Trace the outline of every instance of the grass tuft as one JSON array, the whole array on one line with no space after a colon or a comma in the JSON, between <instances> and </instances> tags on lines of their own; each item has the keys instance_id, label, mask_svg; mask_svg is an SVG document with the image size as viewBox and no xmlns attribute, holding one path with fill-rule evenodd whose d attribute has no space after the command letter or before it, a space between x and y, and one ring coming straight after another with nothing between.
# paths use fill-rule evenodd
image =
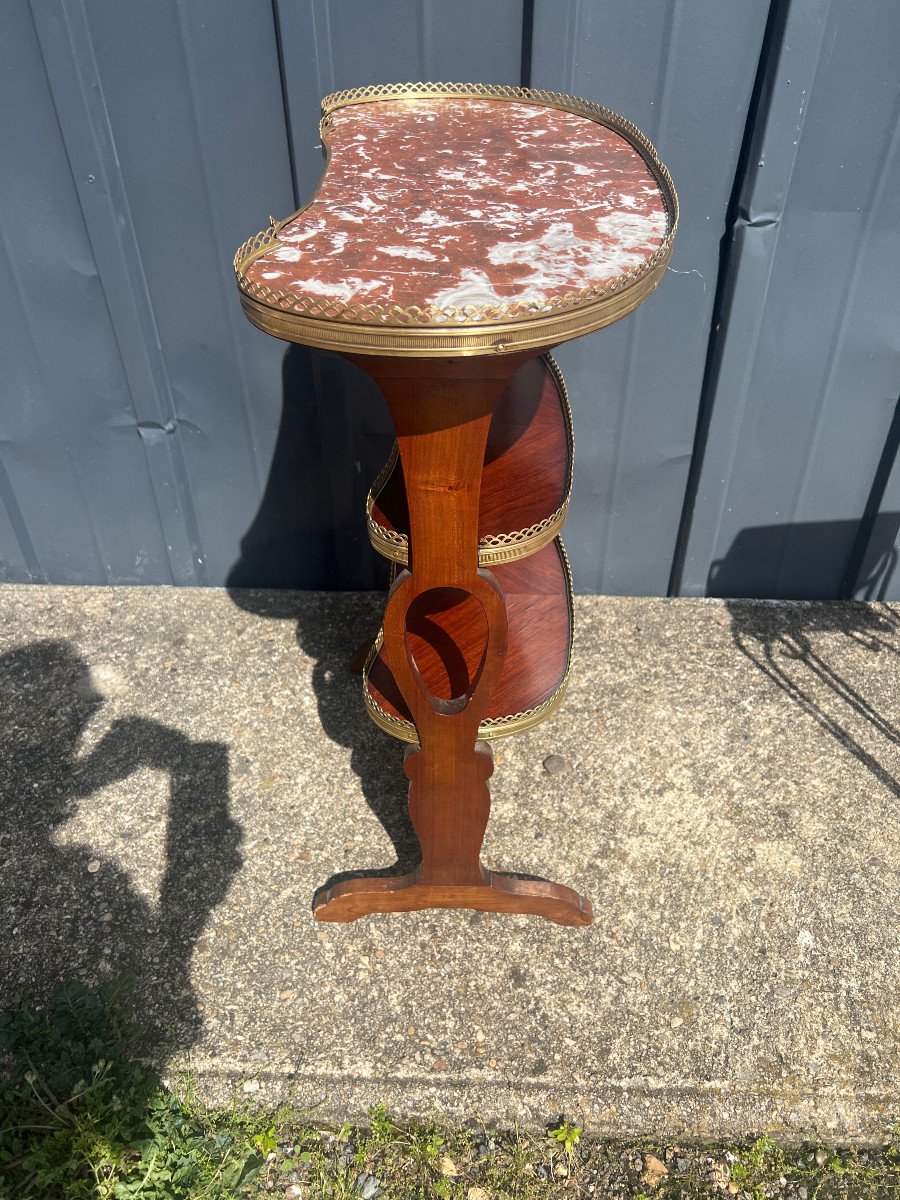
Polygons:
<instances>
[{"instance_id":1,"label":"grass tuft","mask_svg":"<svg viewBox=\"0 0 900 1200\"><path fill-rule=\"evenodd\" d=\"M243 1194L266 1160L260 1144L265 1132L251 1114L209 1111L192 1097L171 1095L155 1074L129 1053L141 1030L132 1022L128 998L130 979L95 992L74 981L60 986L45 1009L37 1011L24 1002L0 1017L0 1048L11 1060L11 1070L0 1088L0 1197L27 1200L113 1200L189 1197L193 1200L228 1200Z\"/></svg>"}]
</instances>

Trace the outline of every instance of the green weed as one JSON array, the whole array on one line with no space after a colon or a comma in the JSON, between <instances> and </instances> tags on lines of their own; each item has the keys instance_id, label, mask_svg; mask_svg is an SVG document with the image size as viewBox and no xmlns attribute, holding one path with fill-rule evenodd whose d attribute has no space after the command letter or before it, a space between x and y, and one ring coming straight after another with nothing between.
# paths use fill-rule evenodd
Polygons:
<instances>
[{"instance_id":1,"label":"green weed","mask_svg":"<svg viewBox=\"0 0 900 1200\"><path fill-rule=\"evenodd\" d=\"M77 982L61 985L45 1009L38 1012L24 1003L0 1017L0 1048L11 1060L11 1071L0 1089L0 1198L53 1200L120 1200L189 1197L193 1200L228 1200L239 1195L262 1167L275 1130L257 1128L251 1116L209 1112L190 1097L175 1097L163 1087L157 1077L129 1053L140 1031L133 1022L126 998L130 980L93 993Z\"/></svg>"},{"instance_id":2,"label":"green weed","mask_svg":"<svg viewBox=\"0 0 900 1200\"><path fill-rule=\"evenodd\" d=\"M900 1145L876 1149L783 1145L766 1136L744 1144L679 1146L591 1137L565 1119L540 1136L521 1129L489 1130L475 1120L462 1125L436 1120L408 1124L393 1120L383 1104L371 1108L367 1123L329 1129L311 1124L307 1112L285 1106L273 1112L253 1112L236 1101L228 1108L211 1110L198 1099L188 1078L171 1091L133 1053L139 1030L131 1018L127 982L94 993L77 983L62 986L42 1011L23 1003L0 1018L0 1051L8 1059L8 1073L0 1088L0 1200L217 1200L297 1194L307 1200L548 1200L553 1197L618 1197L622 1200L765 1200L806 1195L809 1200L900 1200Z\"/></svg>"}]
</instances>

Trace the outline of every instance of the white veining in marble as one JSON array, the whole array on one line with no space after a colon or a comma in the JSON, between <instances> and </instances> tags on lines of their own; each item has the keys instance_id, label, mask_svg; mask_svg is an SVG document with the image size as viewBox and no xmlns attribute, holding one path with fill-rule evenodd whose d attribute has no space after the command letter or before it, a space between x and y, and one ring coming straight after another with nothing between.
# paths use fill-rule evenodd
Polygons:
<instances>
[{"instance_id":1,"label":"white veining in marble","mask_svg":"<svg viewBox=\"0 0 900 1200\"><path fill-rule=\"evenodd\" d=\"M280 243L250 265L246 275L273 288L328 302L449 308L525 302L539 311L561 296L595 287L642 265L661 244L669 230L669 217L658 182L640 153L623 137L604 126L568 112L520 102L443 98L369 102L333 112L328 169L316 199L279 232Z\"/></svg>"}]
</instances>

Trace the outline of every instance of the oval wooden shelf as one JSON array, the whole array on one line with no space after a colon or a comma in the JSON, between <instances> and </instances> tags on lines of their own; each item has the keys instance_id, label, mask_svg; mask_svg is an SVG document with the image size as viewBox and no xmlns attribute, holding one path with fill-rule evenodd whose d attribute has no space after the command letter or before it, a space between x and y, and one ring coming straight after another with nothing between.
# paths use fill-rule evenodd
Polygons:
<instances>
[{"instance_id":1,"label":"oval wooden shelf","mask_svg":"<svg viewBox=\"0 0 900 1200\"><path fill-rule=\"evenodd\" d=\"M502 673L478 733L479 740L491 740L527 730L553 713L562 701L569 671L573 625L571 578L564 547L558 538L529 557L498 565L493 572L505 595L508 618L508 649ZM478 666L482 650L478 621L471 620L470 604L460 603L452 589L436 589L429 605L422 605L411 615L408 631L411 648L427 688L441 700L465 693ZM417 743L416 731L382 650L382 637L379 631L363 671L365 704L371 718L385 731L406 742Z\"/></svg>"},{"instance_id":2,"label":"oval wooden shelf","mask_svg":"<svg viewBox=\"0 0 900 1200\"><path fill-rule=\"evenodd\" d=\"M498 400L491 423L482 475L479 520L479 565L492 566L530 555L556 538L566 518L572 483L572 420L565 383L556 361L548 354L523 365ZM372 545L382 556L402 565L407 565L409 518L402 468L395 448L367 496L368 531Z\"/></svg>"}]
</instances>

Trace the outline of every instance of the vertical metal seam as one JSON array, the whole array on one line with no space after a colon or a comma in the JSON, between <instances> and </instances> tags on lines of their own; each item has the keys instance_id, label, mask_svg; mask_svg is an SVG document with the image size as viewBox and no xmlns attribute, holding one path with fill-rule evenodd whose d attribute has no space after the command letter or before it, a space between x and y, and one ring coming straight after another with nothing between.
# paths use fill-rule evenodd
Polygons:
<instances>
[{"instance_id":1,"label":"vertical metal seam","mask_svg":"<svg viewBox=\"0 0 900 1200\"><path fill-rule=\"evenodd\" d=\"M118 173L118 201L126 215L134 261L130 262L120 253L126 281L132 297L152 388L160 412L167 420L175 417L171 387L128 202L91 38L84 0L57 0L65 24L67 41L76 84L82 97L91 138L96 144L99 164L105 173L111 169ZM202 549L181 449L170 444L166 448L178 504L172 515L177 520L184 534L194 582L204 575ZM90 219L85 211L75 167L62 121L59 121L62 141L71 172L87 235L98 270L98 275L125 376L135 427L139 426L132 374L122 344L120 324L110 303ZM104 113L105 137L94 126L86 95L82 61L73 44L73 23L68 10L71 4L77 8L93 75L91 90ZM166 547L172 581L178 582L171 558L169 521L164 517L159 494L160 481L146 448L142 443L163 542ZM38 23L34 16L33 0L29 1L54 105L59 119L59 106ZM148 341L143 325L144 320L151 325L152 341ZM103 155L104 140L110 153ZM120 252L125 249L118 239Z\"/></svg>"},{"instance_id":2,"label":"vertical metal seam","mask_svg":"<svg viewBox=\"0 0 900 1200\"><path fill-rule=\"evenodd\" d=\"M616 492L621 475L622 458L621 449L627 418L628 398L632 384L635 365L634 347L636 338L640 313L636 311L628 323L627 332L626 364L624 381L619 393L616 428L613 439L613 457L610 475L605 491L608 499L606 520L603 525L598 556L598 561L600 570L597 585L602 595L607 566L607 555L614 520Z\"/></svg>"},{"instance_id":3,"label":"vertical metal seam","mask_svg":"<svg viewBox=\"0 0 900 1200\"><path fill-rule=\"evenodd\" d=\"M314 42L317 64L317 76L319 84L320 98L336 88L332 47L330 5L329 0L322 0L323 12L321 22L315 20L316 6L317 0L310 0L313 14ZM327 54L328 76L328 83L324 85L319 68L323 60L320 42L320 27L321 23Z\"/></svg>"},{"instance_id":4,"label":"vertical metal seam","mask_svg":"<svg viewBox=\"0 0 900 1200\"><path fill-rule=\"evenodd\" d=\"M89 530L96 560L106 576L107 582L110 582L110 564L102 550L91 505L87 502L81 488L82 468L76 459L73 463L73 472L86 524ZM77 198L77 188L74 184L74 173L60 122L51 79L30 1L29 13L35 32L35 40L41 59L62 147L73 179L73 190ZM22 305L23 318L27 327L35 361L40 364L43 375L43 360L42 341L35 334L28 305ZM4 469L9 498L15 505L21 527L21 533L26 537L35 561L38 562L37 557L9 478L8 472ZM16 279L19 295L24 293L16 270L15 263L0 229L0 233L12 277ZM21 539L7 507L7 513L24 555ZM81 212L86 238L90 239L83 212ZM41 576L45 578L45 573L40 569Z\"/></svg>"},{"instance_id":5,"label":"vertical metal seam","mask_svg":"<svg viewBox=\"0 0 900 1200\"><path fill-rule=\"evenodd\" d=\"M567 78L566 90L570 95L575 92L575 32L579 28L581 17L581 0L574 0L573 5L567 12L567 36L566 40L567 50L566 78Z\"/></svg>"},{"instance_id":6,"label":"vertical metal seam","mask_svg":"<svg viewBox=\"0 0 900 1200\"><path fill-rule=\"evenodd\" d=\"M316 76L317 93L321 100L331 89L324 85L321 70L321 56L319 52L319 35L316 8L316 0L307 0L312 30L313 63Z\"/></svg>"},{"instance_id":7,"label":"vertical metal seam","mask_svg":"<svg viewBox=\"0 0 900 1200\"><path fill-rule=\"evenodd\" d=\"M0 452L0 499L29 576L27 582L38 583L47 583L48 581L28 532L24 517L19 506L2 454Z\"/></svg>"},{"instance_id":8,"label":"vertical metal seam","mask_svg":"<svg viewBox=\"0 0 900 1200\"><path fill-rule=\"evenodd\" d=\"M608 567L607 550L613 537L616 509L615 501L624 468L623 464L622 445L627 430L632 409L630 398L633 389L637 355L635 350L644 320L644 311L642 307L631 316L628 332L627 364L620 406L620 417L616 434L612 478L609 490L610 503L600 562L600 574L599 585L602 593ZM680 8L681 0L670 0L665 24L666 34L663 39L665 62L656 99L657 119L653 139L658 145L665 104L669 96L674 55L672 51Z\"/></svg>"},{"instance_id":9,"label":"vertical metal seam","mask_svg":"<svg viewBox=\"0 0 900 1200\"><path fill-rule=\"evenodd\" d=\"M79 207L87 238L90 243L107 312L110 318L110 325L122 365L136 430L139 426L140 418L125 363L125 358L100 267L96 260L96 254L89 221L84 211L75 170L63 128L59 120L56 95L52 80L52 74L47 66L42 39L35 23L38 45L47 76L51 97L57 117L62 144L73 180L73 188ZM168 553L169 548L164 524L154 481L154 475L145 446L142 441L141 449L147 464L148 477L150 481L162 539ZM73 2L78 4L81 10L84 26L89 36L89 26L83 0L61 0L61 6L65 14L65 20L71 46L71 22L66 11L67 4ZM99 83L99 72L96 68L96 61L92 58L92 63L99 90L102 98L102 89ZM80 82L81 73L77 66L76 56L73 48L73 59ZM153 323L157 346L160 342L154 319ZM175 576L169 560L170 575L174 584ZM168 416L174 417L174 409L170 404ZM33 16L33 0L29 0L29 5ZM112 142L111 126L108 133ZM102 99L104 110L106 109L105 99ZM114 155L118 167L118 154ZM192 554L192 564L196 555ZM94 537L93 522L91 522Z\"/></svg>"},{"instance_id":10,"label":"vertical metal seam","mask_svg":"<svg viewBox=\"0 0 900 1200\"><path fill-rule=\"evenodd\" d=\"M665 61L655 99L656 123L651 139L656 145L660 145L664 113L670 99L672 76L672 65L674 58L673 48L677 39L677 33L681 20L681 0L672 0L668 8L663 39L665 50Z\"/></svg>"},{"instance_id":11,"label":"vertical metal seam","mask_svg":"<svg viewBox=\"0 0 900 1200\"><path fill-rule=\"evenodd\" d=\"M175 6L180 34L188 89L191 101L190 121L200 170L201 186L207 210L218 273L222 283L222 299L226 321L233 333L230 343L240 385L240 403L247 440L249 444L252 479L256 494L262 494L262 473L258 459L260 452L247 403L249 387L243 351L243 322L239 333L235 318L239 311L237 305L227 303L225 297L232 295L234 290L233 275L229 264L231 251L223 247L218 206L213 202L209 182L209 174L200 121L198 99L194 83L193 48L183 17L182 0L176 0Z\"/></svg>"},{"instance_id":12,"label":"vertical metal seam","mask_svg":"<svg viewBox=\"0 0 900 1200\"><path fill-rule=\"evenodd\" d=\"M29 573L35 576L35 582L46 582L46 576L29 533L10 478L4 462L3 445L0 441L0 499L3 503L12 530ZM2 225L0 223L0 248L4 253L9 264L10 275L16 283L18 291L21 295L21 286L12 256L9 251ZM22 305L24 318L28 328L36 360L40 361L40 357L26 306Z\"/></svg>"},{"instance_id":13,"label":"vertical metal seam","mask_svg":"<svg viewBox=\"0 0 900 1200\"><path fill-rule=\"evenodd\" d=\"M846 336L849 311L860 281L865 248L871 234L873 221L886 185L900 138L900 98L888 123L887 152L879 155L881 165L869 193L870 202L866 203L867 216L855 239L845 286L842 292L839 306L841 317L837 333L831 340L829 346L826 372L815 403L815 422L812 435L806 445L802 471L798 473L789 519L792 523L802 500L804 491L808 483L815 451L820 440L824 407L833 383L841 349ZM789 536L785 543L775 583L780 586Z\"/></svg>"},{"instance_id":14,"label":"vertical metal seam","mask_svg":"<svg viewBox=\"0 0 900 1200\"><path fill-rule=\"evenodd\" d=\"M272 22L275 36L282 104L287 140L288 155L294 208L300 208L299 186L296 163L293 123L287 85L279 5L279 0L271 0Z\"/></svg>"},{"instance_id":15,"label":"vertical metal seam","mask_svg":"<svg viewBox=\"0 0 900 1200\"><path fill-rule=\"evenodd\" d=\"M790 0L771 0L761 43L755 79L750 98L729 201L725 212L719 265L707 339L706 359L700 387L698 409L690 464L673 556L667 595L675 598L681 591L713 415L715 390L727 333L731 297L729 292L734 270L734 224L741 211L740 202L747 184L749 163L758 137L763 136L769 113L770 98L763 104L765 87L778 60L783 41ZM738 416L742 419L748 399L745 379ZM753 344L757 345L761 329L762 314L758 312ZM720 528L725 499L723 490L715 527ZM737 447L730 452L732 465ZM773 266L770 257L769 274Z\"/></svg>"}]
</instances>

